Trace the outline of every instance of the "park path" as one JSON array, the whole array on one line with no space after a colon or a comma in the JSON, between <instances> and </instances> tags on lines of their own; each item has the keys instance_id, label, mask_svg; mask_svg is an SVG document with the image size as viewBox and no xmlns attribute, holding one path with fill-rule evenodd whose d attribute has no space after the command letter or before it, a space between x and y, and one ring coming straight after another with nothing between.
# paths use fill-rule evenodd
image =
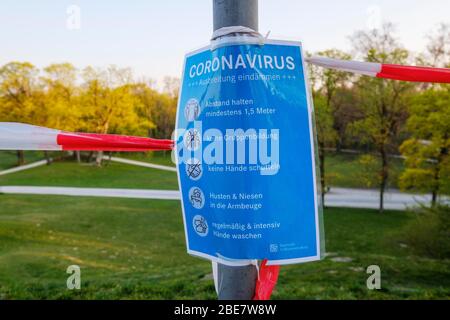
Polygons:
<instances>
[{"instance_id":1,"label":"park path","mask_svg":"<svg viewBox=\"0 0 450 320\"><path fill-rule=\"evenodd\" d=\"M84 196L89 197L106 197L125 198L148 199L176 200L180 199L180 192L176 190L161 190L139 189L102 188L88 188L66 187L58 187L14 186L0 186L0 194L23 194L46 195Z\"/></svg>"},{"instance_id":2,"label":"park path","mask_svg":"<svg viewBox=\"0 0 450 320\"><path fill-rule=\"evenodd\" d=\"M379 190L365 189L337 188L332 187L325 197L325 205L331 207L343 207L360 208L379 209ZM420 203L428 205L431 201L431 195L423 195L404 193L397 190L388 190L384 196L384 208L394 210L404 210L410 207L418 206ZM442 199L447 201L449 199Z\"/></svg>"},{"instance_id":3,"label":"park path","mask_svg":"<svg viewBox=\"0 0 450 320\"><path fill-rule=\"evenodd\" d=\"M117 157L104 156L103 159L126 164L144 167L162 170L167 171L175 172L177 171L176 167L172 166L168 166L155 164L151 163L133 160Z\"/></svg>"},{"instance_id":4,"label":"park path","mask_svg":"<svg viewBox=\"0 0 450 320\"><path fill-rule=\"evenodd\" d=\"M148 199L180 200L180 192L176 190L123 189L117 188L88 188L66 187L32 186L0 186L0 194L24 194L47 195L81 196L92 197L106 197ZM325 197L325 205L331 207L340 207L361 208L378 209L379 205L379 194L378 190L342 188L332 187ZM431 195L422 195L403 193L396 190L388 190L385 194L385 200L384 205L385 209L398 210L404 210L409 207L417 206L421 203L425 204L429 204L431 200ZM176 168L172 166L167 166L122 158L105 156L104 159L116 162L155 169L176 172ZM39 166L46 165L47 161L43 160L31 164L3 171L0 171L0 175L11 174L19 171L31 169ZM445 197L440 200L446 203L450 203L450 197Z\"/></svg>"},{"instance_id":5,"label":"park path","mask_svg":"<svg viewBox=\"0 0 450 320\"><path fill-rule=\"evenodd\" d=\"M24 194L47 195L81 196L92 197L106 197L125 198L148 199L180 200L180 192L176 190L159 190L137 189L103 188L87 188L65 187L47 187L25 186L0 186L0 194ZM344 188L333 188L327 193L325 202L327 206L332 207L367 208L377 209L379 204L379 195L377 191L373 190L354 189ZM430 203L431 197L427 195L418 195L402 193L395 191L388 191L385 195L385 209L398 210L403 210L409 207L416 206L420 203L426 204ZM448 197L444 201L449 202Z\"/></svg>"},{"instance_id":6,"label":"park path","mask_svg":"<svg viewBox=\"0 0 450 320\"><path fill-rule=\"evenodd\" d=\"M0 176L18 172L22 171L27 170L41 166L47 165L49 161L45 160L41 160L29 164L20 166L5 170L1 171L0 172Z\"/></svg>"}]
</instances>

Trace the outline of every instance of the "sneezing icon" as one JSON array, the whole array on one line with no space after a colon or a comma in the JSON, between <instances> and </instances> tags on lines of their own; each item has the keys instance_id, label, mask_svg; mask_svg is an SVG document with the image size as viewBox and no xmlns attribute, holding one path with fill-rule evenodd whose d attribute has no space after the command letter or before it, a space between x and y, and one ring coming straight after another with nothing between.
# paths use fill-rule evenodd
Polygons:
<instances>
[{"instance_id":1,"label":"sneezing icon","mask_svg":"<svg viewBox=\"0 0 450 320\"><path fill-rule=\"evenodd\" d=\"M205 203L205 198L203 193L201 189L197 187L194 187L190 189L189 194L189 200L194 208L199 209L203 208L203 207Z\"/></svg>"}]
</instances>

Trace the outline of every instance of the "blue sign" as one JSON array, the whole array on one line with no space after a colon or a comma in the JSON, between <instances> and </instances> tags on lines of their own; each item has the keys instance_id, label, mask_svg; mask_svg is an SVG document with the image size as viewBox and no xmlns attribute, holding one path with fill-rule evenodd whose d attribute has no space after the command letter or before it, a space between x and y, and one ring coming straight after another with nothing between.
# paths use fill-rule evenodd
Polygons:
<instances>
[{"instance_id":1,"label":"blue sign","mask_svg":"<svg viewBox=\"0 0 450 320\"><path fill-rule=\"evenodd\" d=\"M186 55L177 113L176 156L188 253L222 263L239 264L239 260L268 259L270 264L285 264L319 260L321 251L320 220L316 181L314 138L312 123L312 108L310 103L301 44L296 42L266 41L264 45L252 44L228 44L212 50L210 46Z\"/></svg>"}]
</instances>

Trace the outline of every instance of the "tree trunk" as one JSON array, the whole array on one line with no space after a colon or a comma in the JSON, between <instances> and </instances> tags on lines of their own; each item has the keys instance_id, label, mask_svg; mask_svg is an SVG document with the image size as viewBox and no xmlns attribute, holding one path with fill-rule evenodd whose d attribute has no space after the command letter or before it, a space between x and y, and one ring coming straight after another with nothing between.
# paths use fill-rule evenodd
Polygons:
<instances>
[{"instance_id":1,"label":"tree trunk","mask_svg":"<svg viewBox=\"0 0 450 320\"><path fill-rule=\"evenodd\" d=\"M325 208L325 194L326 194L325 168L324 162L325 156L324 144L323 143L319 143L319 159L320 173L321 193L321 199L323 207Z\"/></svg>"},{"instance_id":2,"label":"tree trunk","mask_svg":"<svg viewBox=\"0 0 450 320\"><path fill-rule=\"evenodd\" d=\"M98 151L96 155L96 164L99 168L102 164L104 152L102 151ZM101 132L102 134L106 134L108 133L109 125L109 120L103 124L103 127Z\"/></svg>"},{"instance_id":3,"label":"tree trunk","mask_svg":"<svg viewBox=\"0 0 450 320\"><path fill-rule=\"evenodd\" d=\"M437 198L437 191L435 190L433 190L432 195L431 206L434 207L436 206Z\"/></svg>"},{"instance_id":4,"label":"tree trunk","mask_svg":"<svg viewBox=\"0 0 450 320\"><path fill-rule=\"evenodd\" d=\"M434 183L432 191L432 199L431 204L433 208L436 205L440 187L439 183L440 177L440 169L442 160L445 155L446 151L446 149L442 147L439 155L437 159L437 162L434 169L434 175L433 180L434 178Z\"/></svg>"},{"instance_id":5,"label":"tree trunk","mask_svg":"<svg viewBox=\"0 0 450 320\"><path fill-rule=\"evenodd\" d=\"M385 146L381 146L380 150L381 160L380 183L380 193L379 212L383 214L384 208L384 194L387 182L388 176L388 163L387 154L385 148Z\"/></svg>"},{"instance_id":6,"label":"tree trunk","mask_svg":"<svg viewBox=\"0 0 450 320\"><path fill-rule=\"evenodd\" d=\"M77 163L81 163L81 156L80 151L75 151L75 152Z\"/></svg>"},{"instance_id":7,"label":"tree trunk","mask_svg":"<svg viewBox=\"0 0 450 320\"><path fill-rule=\"evenodd\" d=\"M99 151L97 152L96 161L96 165L100 167L102 165L103 155L103 151Z\"/></svg>"},{"instance_id":8,"label":"tree trunk","mask_svg":"<svg viewBox=\"0 0 450 320\"><path fill-rule=\"evenodd\" d=\"M46 160L48 166L49 165L51 164L51 158L49 156L48 151L44 151L44 156Z\"/></svg>"},{"instance_id":9,"label":"tree trunk","mask_svg":"<svg viewBox=\"0 0 450 320\"><path fill-rule=\"evenodd\" d=\"M379 213L383 213L384 209L384 188L381 184L380 186L380 190L379 205Z\"/></svg>"},{"instance_id":10,"label":"tree trunk","mask_svg":"<svg viewBox=\"0 0 450 320\"><path fill-rule=\"evenodd\" d=\"M94 152L91 151L88 156L87 161L89 163L91 163L93 156Z\"/></svg>"},{"instance_id":11,"label":"tree trunk","mask_svg":"<svg viewBox=\"0 0 450 320\"><path fill-rule=\"evenodd\" d=\"M335 144L336 142L336 153L340 153L342 150L342 144L341 140L343 140L339 137L338 139L337 137Z\"/></svg>"},{"instance_id":12,"label":"tree trunk","mask_svg":"<svg viewBox=\"0 0 450 320\"><path fill-rule=\"evenodd\" d=\"M20 166L25 164L25 162L24 151L20 150L18 151L17 152L17 165Z\"/></svg>"}]
</instances>

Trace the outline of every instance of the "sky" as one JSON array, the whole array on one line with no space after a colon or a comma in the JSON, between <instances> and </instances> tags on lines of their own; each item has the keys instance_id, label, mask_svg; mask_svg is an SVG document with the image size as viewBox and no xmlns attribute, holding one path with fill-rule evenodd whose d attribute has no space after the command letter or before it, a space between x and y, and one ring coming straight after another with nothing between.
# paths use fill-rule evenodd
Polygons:
<instances>
[{"instance_id":1,"label":"sky","mask_svg":"<svg viewBox=\"0 0 450 320\"><path fill-rule=\"evenodd\" d=\"M208 44L212 31L212 0L129 0L125 1L89 0L1 0L0 5L0 65L12 61L28 61L41 68L51 63L70 62L80 69L88 65L104 67L110 64L132 68L136 77L147 77L159 81L165 76L180 77L184 53ZM312 0L259 0L259 31L265 35L269 30L271 38L302 41L305 49L311 52L332 48L351 50L350 36L356 31L376 27L387 21L394 23L399 40L406 48L416 52L423 51L426 45L426 35L435 30L440 22L450 23L450 0Z\"/></svg>"}]
</instances>

